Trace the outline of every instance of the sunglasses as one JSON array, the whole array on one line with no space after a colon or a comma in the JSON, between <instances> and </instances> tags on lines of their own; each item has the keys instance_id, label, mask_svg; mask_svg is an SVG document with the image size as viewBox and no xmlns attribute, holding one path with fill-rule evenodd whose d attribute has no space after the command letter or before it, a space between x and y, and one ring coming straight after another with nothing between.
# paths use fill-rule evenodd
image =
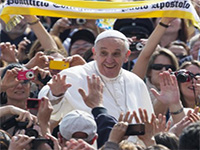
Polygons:
<instances>
[{"instance_id":1,"label":"sunglasses","mask_svg":"<svg viewBox=\"0 0 200 150\"><path fill-rule=\"evenodd\" d=\"M163 66L166 70L171 69L172 71L176 71L176 70L175 66L171 65L155 64L153 64L149 67L152 69L157 70L162 70L163 68Z\"/></svg>"}]
</instances>

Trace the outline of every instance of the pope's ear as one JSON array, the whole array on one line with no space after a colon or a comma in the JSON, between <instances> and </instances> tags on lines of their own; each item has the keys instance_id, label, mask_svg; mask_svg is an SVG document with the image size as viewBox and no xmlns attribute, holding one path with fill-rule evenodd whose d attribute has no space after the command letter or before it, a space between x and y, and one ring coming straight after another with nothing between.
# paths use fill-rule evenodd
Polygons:
<instances>
[{"instance_id":1,"label":"pope's ear","mask_svg":"<svg viewBox=\"0 0 200 150\"><path fill-rule=\"evenodd\" d=\"M95 54L95 48L93 46L92 49L93 54Z\"/></svg>"},{"instance_id":2,"label":"pope's ear","mask_svg":"<svg viewBox=\"0 0 200 150\"><path fill-rule=\"evenodd\" d=\"M129 57L131 53L131 51L129 49L126 53L126 57L124 61L125 64L127 62Z\"/></svg>"},{"instance_id":3,"label":"pope's ear","mask_svg":"<svg viewBox=\"0 0 200 150\"><path fill-rule=\"evenodd\" d=\"M93 46L92 51L94 57L95 59L96 53L95 48Z\"/></svg>"}]
</instances>

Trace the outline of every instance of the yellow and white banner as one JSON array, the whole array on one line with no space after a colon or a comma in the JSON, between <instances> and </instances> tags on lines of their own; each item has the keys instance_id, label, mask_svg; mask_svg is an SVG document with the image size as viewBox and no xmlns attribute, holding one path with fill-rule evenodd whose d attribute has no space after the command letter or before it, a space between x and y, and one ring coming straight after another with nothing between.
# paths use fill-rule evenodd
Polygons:
<instances>
[{"instance_id":1,"label":"yellow and white banner","mask_svg":"<svg viewBox=\"0 0 200 150\"><path fill-rule=\"evenodd\" d=\"M194 25L200 27L200 20L190 0L148 0L144 1L124 2L117 2L95 1L84 1L78 0L80 1L72 0L7 0L4 5L0 17L7 23L11 15L15 14L24 15L29 15L48 16L57 17L80 18L90 19L121 18L142 18L163 17L170 17L190 19Z\"/></svg>"}]
</instances>

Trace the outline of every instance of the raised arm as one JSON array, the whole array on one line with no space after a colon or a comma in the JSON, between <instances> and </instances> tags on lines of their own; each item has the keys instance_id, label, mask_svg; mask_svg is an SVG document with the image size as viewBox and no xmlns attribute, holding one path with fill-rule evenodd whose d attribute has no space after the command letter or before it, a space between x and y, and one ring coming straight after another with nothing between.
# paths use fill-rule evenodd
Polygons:
<instances>
[{"instance_id":1,"label":"raised arm","mask_svg":"<svg viewBox=\"0 0 200 150\"><path fill-rule=\"evenodd\" d=\"M155 50L160 41L161 38L165 32L169 23L175 18L162 18L160 22L156 27L146 43L144 48L141 52L136 63L133 68L132 72L133 72L137 75L142 79L145 77L149 61L149 60L151 56Z\"/></svg>"},{"instance_id":2,"label":"raised arm","mask_svg":"<svg viewBox=\"0 0 200 150\"><path fill-rule=\"evenodd\" d=\"M37 37L41 44L44 49L56 49L58 48L55 42L51 36L47 31L39 20L36 16L26 15L24 15L24 17Z\"/></svg>"}]
</instances>

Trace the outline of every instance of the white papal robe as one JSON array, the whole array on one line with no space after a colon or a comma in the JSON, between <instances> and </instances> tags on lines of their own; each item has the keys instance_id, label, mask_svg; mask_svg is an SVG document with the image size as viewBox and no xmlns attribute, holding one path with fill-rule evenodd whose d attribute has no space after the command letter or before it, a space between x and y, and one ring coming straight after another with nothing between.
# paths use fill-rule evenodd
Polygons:
<instances>
[{"instance_id":1,"label":"white papal robe","mask_svg":"<svg viewBox=\"0 0 200 150\"><path fill-rule=\"evenodd\" d=\"M147 88L143 80L141 80L138 76L133 73L123 69L121 69L118 76L114 78L108 78L102 75L99 71L95 60L84 65L77 66L63 70L59 73L62 75L67 75L66 82L72 85L65 93L61 101L53 106L54 109L50 119L58 121L66 115L70 111L74 109L79 109L91 113L91 109L85 105L84 101L83 101L81 96L78 91L79 88L83 88L88 94L87 79L87 75L92 76L92 74L96 74L96 75L100 76L104 84L103 95L103 106L107 109L109 114L113 116L117 119L122 111L124 112L131 111L135 110L139 115L138 108L146 109L150 119L151 114L154 113L153 108ZM53 96L48 85L45 85L39 93L38 99L44 96L48 96L52 102L58 98ZM133 119L133 124L135 121Z\"/></svg>"}]
</instances>

